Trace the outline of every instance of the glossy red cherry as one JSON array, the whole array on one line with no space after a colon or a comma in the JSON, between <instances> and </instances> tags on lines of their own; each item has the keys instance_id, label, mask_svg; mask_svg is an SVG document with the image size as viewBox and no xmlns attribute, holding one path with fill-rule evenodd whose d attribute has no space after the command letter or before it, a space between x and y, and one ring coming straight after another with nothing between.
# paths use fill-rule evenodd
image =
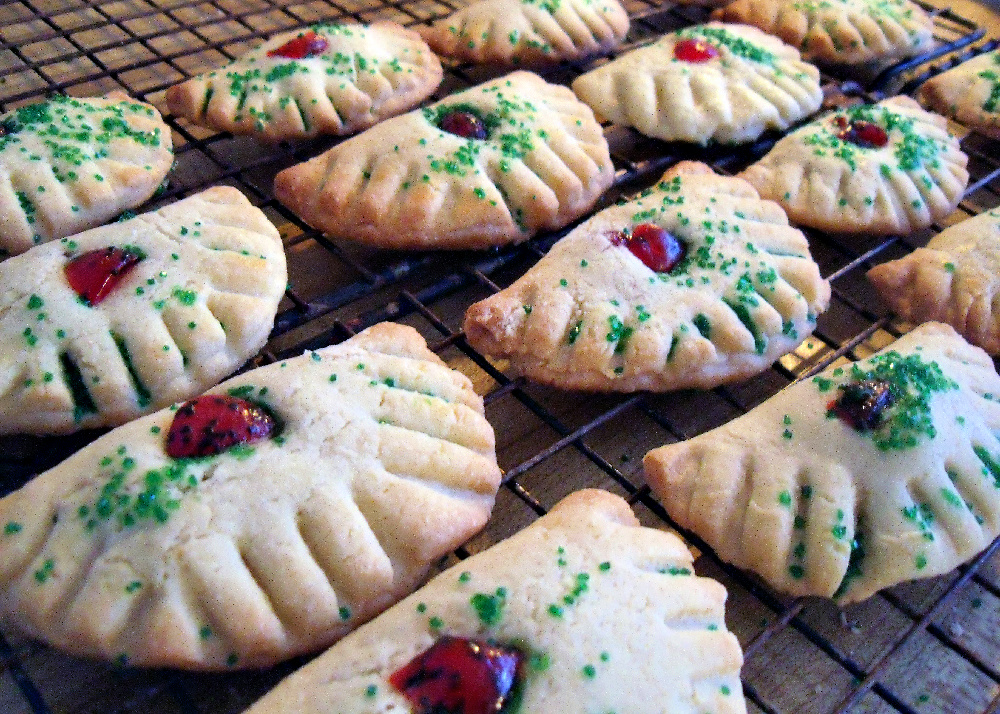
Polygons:
<instances>
[{"instance_id":1,"label":"glossy red cherry","mask_svg":"<svg viewBox=\"0 0 1000 714\"><path fill-rule=\"evenodd\" d=\"M275 419L264 407L240 398L223 395L205 395L186 402L177 409L167 435L166 451L171 458L184 458L212 456L240 444L249 444L269 437L277 427Z\"/></svg>"},{"instance_id":2,"label":"glossy red cherry","mask_svg":"<svg viewBox=\"0 0 1000 714\"><path fill-rule=\"evenodd\" d=\"M131 250L114 247L108 247L81 254L67 263L63 270L70 285L84 303L91 306L95 306L105 299L119 283L144 257Z\"/></svg>"},{"instance_id":3,"label":"glossy red cherry","mask_svg":"<svg viewBox=\"0 0 1000 714\"><path fill-rule=\"evenodd\" d=\"M834 118L834 125L841 130L836 135L840 140L849 142L864 148L882 148L888 143L888 135L886 131L877 125L866 121L857 121L850 123L841 115Z\"/></svg>"},{"instance_id":4,"label":"glossy red cherry","mask_svg":"<svg viewBox=\"0 0 1000 714\"><path fill-rule=\"evenodd\" d=\"M488 136L488 130L483 120L471 112L459 110L455 110L442 115L438 126L443 130L467 139L485 140Z\"/></svg>"},{"instance_id":5,"label":"glossy red cherry","mask_svg":"<svg viewBox=\"0 0 1000 714\"><path fill-rule=\"evenodd\" d=\"M623 245L648 267L655 272L669 272L683 260L687 251L686 245L680 240L661 227L654 224L645 223L635 226L630 233L619 231L612 234L611 241L614 245Z\"/></svg>"},{"instance_id":6,"label":"glossy red cherry","mask_svg":"<svg viewBox=\"0 0 1000 714\"><path fill-rule=\"evenodd\" d=\"M414 714L496 714L503 711L506 702L518 683L524 655L516 649L463 638L443 637L430 648L389 676L389 682L411 702Z\"/></svg>"},{"instance_id":7,"label":"glossy red cherry","mask_svg":"<svg viewBox=\"0 0 1000 714\"><path fill-rule=\"evenodd\" d=\"M307 31L277 48L271 50L266 54L270 57L282 57L290 59L303 59L320 54L328 48L328 41L312 31Z\"/></svg>"},{"instance_id":8,"label":"glossy red cherry","mask_svg":"<svg viewBox=\"0 0 1000 714\"><path fill-rule=\"evenodd\" d=\"M856 430L865 431L877 428L881 423L885 410L892 406L895 400L888 382L879 378L840 386L841 395L828 406L829 410L843 421Z\"/></svg>"},{"instance_id":9,"label":"glossy red cherry","mask_svg":"<svg viewBox=\"0 0 1000 714\"><path fill-rule=\"evenodd\" d=\"M694 63L700 63L708 61L719 56L719 52L715 46L702 39L684 39L675 44L674 51L674 57L679 60Z\"/></svg>"}]
</instances>

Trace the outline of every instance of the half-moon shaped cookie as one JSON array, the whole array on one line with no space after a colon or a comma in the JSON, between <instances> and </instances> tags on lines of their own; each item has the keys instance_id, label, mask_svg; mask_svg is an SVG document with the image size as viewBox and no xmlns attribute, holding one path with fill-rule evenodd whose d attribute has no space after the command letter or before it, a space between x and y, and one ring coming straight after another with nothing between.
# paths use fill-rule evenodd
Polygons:
<instances>
[{"instance_id":1,"label":"half-moon shaped cookie","mask_svg":"<svg viewBox=\"0 0 1000 714\"><path fill-rule=\"evenodd\" d=\"M154 107L114 91L105 97L77 98L57 94L42 102L26 105L0 116L0 255L22 253L33 246L91 228L145 202L159 187L173 163L171 132Z\"/></svg>"},{"instance_id":2,"label":"half-moon shaped cookie","mask_svg":"<svg viewBox=\"0 0 1000 714\"><path fill-rule=\"evenodd\" d=\"M132 665L200 669L267 666L294 655L321 649L413 590L434 562L477 532L488 518L500 480L492 430L468 378L446 367L412 328L383 323L343 343L245 373L192 400L118 427L0 501L0 616L17 629L71 653Z\"/></svg>"},{"instance_id":3,"label":"half-moon shaped cookie","mask_svg":"<svg viewBox=\"0 0 1000 714\"><path fill-rule=\"evenodd\" d=\"M302 30L282 32L223 68L203 73L168 89L165 97L172 112L197 124L238 134L251 134L270 141L307 138L323 134L343 135L354 133L416 105L436 90L444 74L439 60L417 34L392 21L369 24L316 24Z\"/></svg>"},{"instance_id":4,"label":"half-moon shaped cookie","mask_svg":"<svg viewBox=\"0 0 1000 714\"><path fill-rule=\"evenodd\" d=\"M249 714L284 712L358 714L376 712L501 711L544 712L675 712L689 714L739 714L746 711L739 676L742 657L738 641L726 628L723 609L726 593L718 582L694 574L691 554L674 534L640 526L624 499L603 491L587 490L571 494L524 531L454 566L285 680L249 710ZM466 708L452 706L464 699Z\"/></svg>"},{"instance_id":5,"label":"half-moon shaped cookie","mask_svg":"<svg viewBox=\"0 0 1000 714\"><path fill-rule=\"evenodd\" d=\"M707 388L760 373L812 332L818 314L827 307L831 291L812 258L804 235L789 225L783 211L773 202L763 201L746 181L716 175L706 165L684 162L670 169L659 183L627 202L601 211L556 243L549 253L511 286L467 309L464 326L470 344L490 356L509 359L513 370L534 380L563 388L609 391L665 391L693 387Z\"/></svg>"},{"instance_id":6,"label":"half-moon shaped cookie","mask_svg":"<svg viewBox=\"0 0 1000 714\"><path fill-rule=\"evenodd\" d=\"M950 324L967 340L994 355L1000 354L1000 210L993 210L965 220L948 228L931 238L926 247L919 248L905 257L875 266L866 275L876 287L882 298L898 315L911 322L938 321Z\"/></svg>"},{"instance_id":7,"label":"half-moon shaped cookie","mask_svg":"<svg viewBox=\"0 0 1000 714\"><path fill-rule=\"evenodd\" d=\"M614 169L602 129L590 109L563 86L551 84L532 73L522 71L461 91L425 108L388 120L304 163L285 169L275 179L275 196L309 224L332 236L347 238L383 249L475 249L521 242L542 230L558 229L590 210L614 179Z\"/></svg>"},{"instance_id":8,"label":"half-moon shaped cookie","mask_svg":"<svg viewBox=\"0 0 1000 714\"><path fill-rule=\"evenodd\" d=\"M157 210L36 247L0 265L0 434L20 433L51 434L116 425L202 392L236 370L265 345L287 282L285 257L278 230L236 188L215 187Z\"/></svg>"},{"instance_id":9,"label":"half-moon shaped cookie","mask_svg":"<svg viewBox=\"0 0 1000 714\"><path fill-rule=\"evenodd\" d=\"M783 130L819 109L822 99L818 68L801 60L797 50L752 26L711 23L679 29L646 46L635 49L575 79L572 90L600 116L620 125L634 127L645 135L669 141L744 143L757 139L765 130Z\"/></svg>"},{"instance_id":10,"label":"half-moon shaped cookie","mask_svg":"<svg viewBox=\"0 0 1000 714\"><path fill-rule=\"evenodd\" d=\"M422 26L417 29L434 50L444 56L476 63L524 64L528 65L580 60L613 49L624 39L629 27L629 16L618 0L478 0L439 20L429 27Z\"/></svg>"},{"instance_id":11,"label":"half-moon shaped cookie","mask_svg":"<svg viewBox=\"0 0 1000 714\"><path fill-rule=\"evenodd\" d=\"M650 451L643 460L648 482L672 518L704 539L722 559L759 574L777 590L793 594L832 597L842 604L859 601L897 583L944 574L979 554L1000 532L1000 380L989 357L980 349L965 342L950 326L927 322L871 357L793 384L743 416L699 436Z\"/></svg>"},{"instance_id":12,"label":"half-moon shaped cookie","mask_svg":"<svg viewBox=\"0 0 1000 714\"><path fill-rule=\"evenodd\" d=\"M912 0L735 0L712 13L713 19L753 25L799 49L806 60L828 64L858 64L883 60L899 60L929 51L934 45L932 17Z\"/></svg>"},{"instance_id":13,"label":"half-moon shaped cookie","mask_svg":"<svg viewBox=\"0 0 1000 714\"><path fill-rule=\"evenodd\" d=\"M917 95L921 102L940 114L951 117L966 126L991 138L1000 140L1000 50L995 50L969 60L949 70L931 78L921 85Z\"/></svg>"},{"instance_id":14,"label":"half-moon shaped cookie","mask_svg":"<svg viewBox=\"0 0 1000 714\"><path fill-rule=\"evenodd\" d=\"M898 96L873 104L848 107L824 115L780 139L766 156L738 175L753 184L763 197L780 203L793 223L835 233L904 234L924 228L955 210L968 184L967 157L961 150L958 139L948 132L946 118L924 110L910 97Z\"/></svg>"}]
</instances>

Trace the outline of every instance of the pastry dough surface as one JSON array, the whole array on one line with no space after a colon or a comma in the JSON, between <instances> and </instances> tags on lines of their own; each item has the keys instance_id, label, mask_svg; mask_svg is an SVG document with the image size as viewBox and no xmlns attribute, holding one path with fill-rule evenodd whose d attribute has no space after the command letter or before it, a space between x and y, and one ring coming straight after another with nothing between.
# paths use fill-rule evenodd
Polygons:
<instances>
[{"instance_id":1,"label":"pastry dough surface","mask_svg":"<svg viewBox=\"0 0 1000 714\"><path fill-rule=\"evenodd\" d=\"M942 323L925 323L872 357L793 384L743 416L699 436L650 451L643 460L648 482L673 519L698 534L726 561L755 572L781 592L832 597L842 604L863 600L883 589L906 581L943 574L974 557L1000 533L1000 380L989 357ZM860 431L838 416L834 405L852 388L870 380L888 381L893 399L874 428Z\"/></svg>"},{"instance_id":2,"label":"pastry dough surface","mask_svg":"<svg viewBox=\"0 0 1000 714\"><path fill-rule=\"evenodd\" d=\"M157 210L46 244L0 263L0 434L19 433L52 434L116 425L200 393L240 367L265 345L287 282L285 257L278 230L236 188L215 187ZM71 286L65 273L68 263L82 255L111 247L129 250L143 256L101 303L92 306L83 302Z\"/></svg>"},{"instance_id":3,"label":"pastry dough surface","mask_svg":"<svg viewBox=\"0 0 1000 714\"><path fill-rule=\"evenodd\" d=\"M241 374L209 392L247 399L271 412L280 427L270 438L201 458L170 458L165 447L175 411L170 407L115 429L0 501L0 615L17 629L68 652L132 665L200 669L268 666L291 656L323 648L414 589L432 564L486 524L500 480L492 429L484 416L483 403L466 377L446 367L412 328L382 323L341 344Z\"/></svg>"},{"instance_id":4,"label":"pastry dough surface","mask_svg":"<svg viewBox=\"0 0 1000 714\"><path fill-rule=\"evenodd\" d=\"M995 50L969 60L939 75L933 77L923 84L918 91L918 99L935 111L951 118L993 139L1000 139L1000 50Z\"/></svg>"},{"instance_id":5,"label":"pastry dough surface","mask_svg":"<svg viewBox=\"0 0 1000 714\"><path fill-rule=\"evenodd\" d=\"M738 175L755 186L762 196L781 204L793 223L835 233L904 234L924 228L955 210L968 184L967 157L961 150L958 139L948 132L946 118L924 110L910 97L896 96L873 105L861 105L828 113L779 140L767 155ZM844 132L867 123L885 131L888 141L883 147L863 146L840 137Z\"/></svg>"},{"instance_id":6,"label":"pastry dough surface","mask_svg":"<svg viewBox=\"0 0 1000 714\"><path fill-rule=\"evenodd\" d=\"M572 90L598 114L623 126L632 126L645 135L669 141L744 143L754 140L766 130L783 130L819 109L822 99L818 68L801 60L798 51L753 26L713 23L688 27L666 35L652 44L627 53L575 79ZM677 44L695 41L715 49L719 56L702 61L690 62L675 58Z\"/></svg>"},{"instance_id":7,"label":"pastry dough surface","mask_svg":"<svg viewBox=\"0 0 1000 714\"><path fill-rule=\"evenodd\" d=\"M952 226L931 238L927 245L902 258L876 266L867 272L867 277L877 288L882 298L898 315L911 322L938 321L948 323L968 340L993 355L1000 354L1000 210L993 210L968 219Z\"/></svg>"},{"instance_id":8,"label":"pastry dough surface","mask_svg":"<svg viewBox=\"0 0 1000 714\"><path fill-rule=\"evenodd\" d=\"M639 526L625 500L604 491L586 490L570 494L531 527L455 566L285 680L249 710L248 714L283 712L358 714L414 710L411 704L387 681L391 674L446 635L517 645L527 656L519 712L644 712L656 701L656 710L682 714L738 714L746 711L739 676L742 657L738 641L726 628L723 609L726 593L720 583L694 574L691 554L675 535ZM669 651L669 666L650 652Z\"/></svg>"},{"instance_id":9,"label":"pastry dough surface","mask_svg":"<svg viewBox=\"0 0 1000 714\"><path fill-rule=\"evenodd\" d=\"M909 0L736 0L712 12L713 19L753 25L799 49L804 59L829 64L857 64L880 60L898 60L914 56L930 50L934 46L933 19L921 7Z\"/></svg>"},{"instance_id":10,"label":"pastry dough surface","mask_svg":"<svg viewBox=\"0 0 1000 714\"><path fill-rule=\"evenodd\" d=\"M435 51L442 55L471 62L531 65L579 60L614 48L624 39L629 27L628 13L617 0L477 0L449 16L436 21L432 26L418 28L421 34Z\"/></svg>"},{"instance_id":11,"label":"pastry dough surface","mask_svg":"<svg viewBox=\"0 0 1000 714\"><path fill-rule=\"evenodd\" d=\"M665 391L693 387L707 388L760 373L812 332L817 316L829 303L830 288L810 256L805 236L790 225L778 205L761 199L749 184L736 178L717 176L706 165L684 162L669 170L658 184L628 202L601 211L560 240L542 260L508 288L468 308L464 327L471 345L489 355L509 359L514 370L538 381L564 388L609 391ZM616 232L631 231L643 223L662 228L686 245L686 258L669 272L654 272L624 245L614 243Z\"/></svg>"},{"instance_id":12,"label":"pastry dough surface","mask_svg":"<svg viewBox=\"0 0 1000 714\"><path fill-rule=\"evenodd\" d=\"M606 138L591 111L566 87L550 84L533 73L520 71L456 93L423 109L388 120L306 162L281 171L274 180L277 198L311 225L331 235L355 240L378 247L400 249L458 249L483 248L524 241L539 231L558 229L588 211L615 178ZM458 111L475 116L488 128L485 139L466 138L439 128L445 115Z\"/></svg>"},{"instance_id":13,"label":"pastry dough surface","mask_svg":"<svg viewBox=\"0 0 1000 714\"><path fill-rule=\"evenodd\" d=\"M22 253L33 246L89 229L143 203L158 189L173 163L171 132L154 107L115 91L104 97L78 98L59 95L0 115L0 255Z\"/></svg>"},{"instance_id":14,"label":"pastry dough surface","mask_svg":"<svg viewBox=\"0 0 1000 714\"><path fill-rule=\"evenodd\" d=\"M417 33L391 21L368 24L317 24L305 29L281 33L223 68L203 73L168 89L166 96L171 112L198 124L238 134L252 134L270 141L307 138L323 134L343 135L354 133L416 105L436 90L444 74L439 60ZM309 33L327 45L320 51L297 59L268 54Z\"/></svg>"}]
</instances>

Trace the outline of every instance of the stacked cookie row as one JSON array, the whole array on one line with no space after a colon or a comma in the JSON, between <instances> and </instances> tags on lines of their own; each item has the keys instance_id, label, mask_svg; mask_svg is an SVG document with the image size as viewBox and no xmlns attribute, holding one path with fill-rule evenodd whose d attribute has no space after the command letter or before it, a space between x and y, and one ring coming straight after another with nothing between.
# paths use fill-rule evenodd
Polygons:
<instances>
[{"instance_id":1,"label":"stacked cookie row","mask_svg":"<svg viewBox=\"0 0 1000 714\"><path fill-rule=\"evenodd\" d=\"M485 524L501 477L481 400L408 329L380 325L341 345L249 372L183 403L239 366L262 346L284 284L284 259L274 227L237 192L216 188L160 211L40 246L0 265L10 301L14 401L4 405L11 431L58 432L128 420L173 403L110 433L0 503L3 611L20 629L72 651L137 664L213 668L262 665L329 644L415 588L432 563ZM629 391L707 387L757 374L810 333L831 294L794 223L805 226L821 191L830 228L889 233L909 231L951 212L965 187L964 156L937 118L900 99L836 112L789 136L792 142L737 178L720 177L701 164L679 164L647 191L584 222L513 286L469 309L465 325L471 344L535 379L568 388ZM978 552L1000 529L991 478L998 455L991 396L999 385L988 358L944 326L930 326L862 364L824 374L725 429L647 456L648 480L676 520L702 535L725 559L758 572L782 591L858 600L899 581L944 572ZM637 526L626 505L605 493L577 493L521 535L445 573L275 690L259 710L433 710L494 711L520 701L528 711L564 704L635 711L656 700L670 710L741 711L738 646L722 620L723 589L691 572L691 556L678 540ZM715 23L682 30L579 79L578 98L530 73L517 72L378 125L278 177L277 196L308 222L332 234L387 247L481 247L513 242L565 225L591 210L613 178L614 168L594 112L658 137L655 114L704 134L659 137L692 141L751 141L767 129L785 130L819 108L818 73L788 47L752 28ZM433 55L417 48L381 55L362 42L373 27L318 26L263 46L248 65L178 87L194 118L226 117L270 139L282 122L302 132L352 133L424 99L436 86ZM572 46L600 52L624 31L611 5L523 4L510 29L479 7L443 34L463 38L526 37L572 7L578 18L604 15L610 29ZM637 661L657 641L678 651L679 664L636 677ZM867 476L877 469L895 486L887 499ZM663 86L677 89L698 111L679 111ZM560 40L522 42L546 58ZM318 82L306 62L322 55L328 62ZM276 94L263 85L290 78L296 89ZM137 307L153 318L126 334ZM26 137L27 111L8 134ZM425 74L406 100L405 80Z\"/></svg>"}]
</instances>

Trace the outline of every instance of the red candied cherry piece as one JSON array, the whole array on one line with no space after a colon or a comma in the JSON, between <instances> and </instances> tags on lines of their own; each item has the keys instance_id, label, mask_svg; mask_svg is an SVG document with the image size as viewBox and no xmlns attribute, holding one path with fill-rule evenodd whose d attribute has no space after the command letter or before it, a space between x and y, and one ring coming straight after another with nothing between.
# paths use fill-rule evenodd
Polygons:
<instances>
[{"instance_id":1,"label":"red candied cherry piece","mask_svg":"<svg viewBox=\"0 0 1000 714\"><path fill-rule=\"evenodd\" d=\"M612 234L611 242L616 245L623 245L648 267L655 272L669 272L685 257L687 250L686 245L663 228L653 224L644 223L636 226L630 233L619 231Z\"/></svg>"},{"instance_id":2,"label":"red candied cherry piece","mask_svg":"<svg viewBox=\"0 0 1000 714\"><path fill-rule=\"evenodd\" d=\"M872 379L857 383L845 384L840 387L841 395L828 405L828 409L839 418L857 431L866 431L877 428L881 422L885 410L892 406L895 400L888 382L884 380Z\"/></svg>"},{"instance_id":3,"label":"red candied cherry piece","mask_svg":"<svg viewBox=\"0 0 1000 714\"><path fill-rule=\"evenodd\" d=\"M270 57L281 57L291 59L305 59L320 54L328 48L328 41L312 31L307 31L277 48L271 50L266 54Z\"/></svg>"},{"instance_id":4,"label":"red candied cherry piece","mask_svg":"<svg viewBox=\"0 0 1000 714\"><path fill-rule=\"evenodd\" d=\"M835 126L841 130L837 135L838 139L849 142L864 148L882 148L888 143L888 133L879 126L870 122L862 121L857 121L850 123L843 117L839 116L834 119Z\"/></svg>"},{"instance_id":5,"label":"red candied cherry piece","mask_svg":"<svg viewBox=\"0 0 1000 714\"><path fill-rule=\"evenodd\" d=\"M706 62L719 56L717 48L703 39L684 39L675 44L674 51L674 56L676 59L692 63L699 63Z\"/></svg>"},{"instance_id":6,"label":"red candied cherry piece","mask_svg":"<svg viewBox=\"0 0 1000 714\"><path fill-rule=\"evenodd\" d=\"M95 306L105 299L128 273L142 260L143 256L129 250L115 247L108 247L81 254L67 263L64 270L68 282L83 302L91 306Z\"/></svg>"},{"instance_id":7,"label":"red candied cherry piece","mask_svg":"<svg viewBox=\"0 0 1000 714\"><path fill-rule=\"evenodd\" d=\"M269 437L276 429L276 421L264 407L236 397L221 395L205 395L186 402L177 409L167 435L166 451L171 458L185 458L211 456L222 452L236 445L253 443Z\"/></svg>"},{"instance_id":8,"label":"red candied cherry piece","mask_svg":"<svg viewBox=\"0 0 1000 714\"><path fill-rule=\"evenodd\" d=\"M441 712L452 714L495 714L502 712L510 694L518 683L524 655L517 649L457 637L443 637L432 646L391 675L388 681L409 700L414 708L414 714L435 714Z\"/></svg>"},{"instance_id":9,"label":"red candied cherry piece","mask_svg":"<svg viewBox=\"0 0 1000 714\"><path fill-rule=\"evenodd\" d=\"M483 120L471 112L458 110L446 113L441 117L439 126L444 131L469 139L485 140L488 136L488 130Z\"/></svg>"}]
</instances>

